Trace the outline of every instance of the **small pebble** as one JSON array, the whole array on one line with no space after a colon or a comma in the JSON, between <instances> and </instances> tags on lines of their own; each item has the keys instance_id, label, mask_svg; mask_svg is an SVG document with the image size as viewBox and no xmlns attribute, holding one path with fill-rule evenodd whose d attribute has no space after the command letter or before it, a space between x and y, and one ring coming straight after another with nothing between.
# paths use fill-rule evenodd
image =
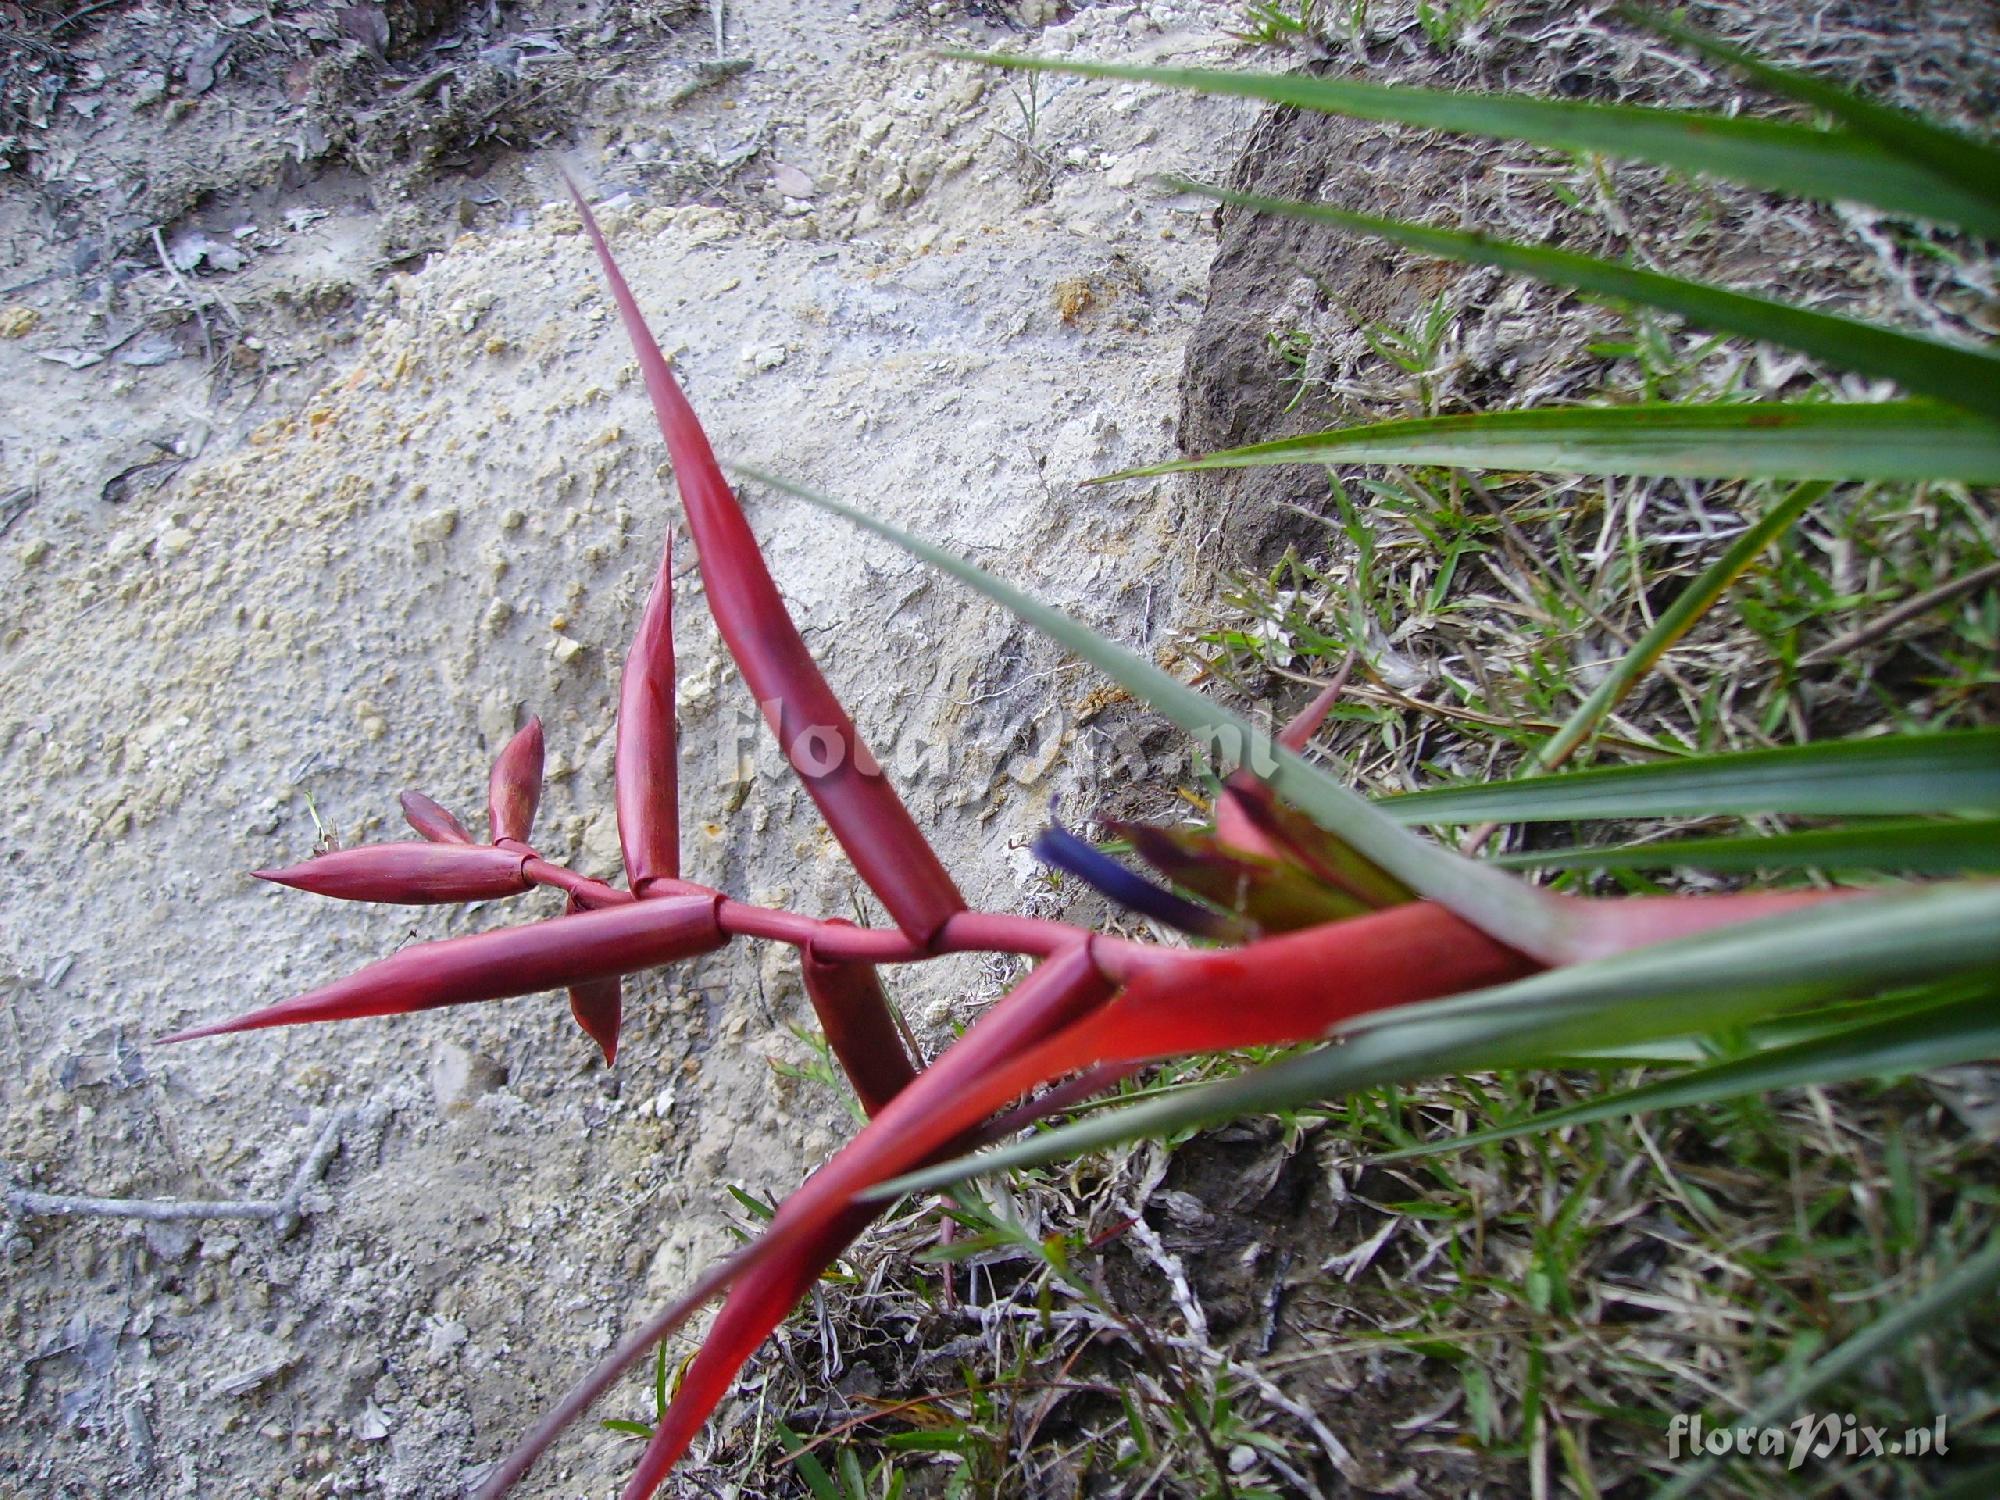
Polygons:
<instances>
[{"instance_id":1,"label":"small pebble","mask_svg":"<svg viewBox=\"0 0 2000 1500\"><path fill-rule=\"evenodd\" d=\"M434 1099L440 1114L454 1114L468 1109L474 1100L503 1086L507 1077L506 1068L497 1061L454 1043L441 1043L432 1049L429 1070Z\"/></svg>"},{"instance_id":2,"label":"small pebble","mask_svg":"<svg viewBox=\"0 0 2000 1500\"><path fill-rule=\"evenodd\" d=\"M420 548L427 544L439 543L450 537L456 530L460 514L456 507L443 507L420 517L411 523L410 534L413 546Z\"/></svg>"},{"instance_id":3,"label":"small pebble","mask_svg":"<svg viewBox=\"0 0 2000 1500\"><path fill-rule=\"evenodd\" d=\"M781 194L789 198L798 199L809 199L816 190L814 182L804 171L787 164L779 164L773 171L773 183Z\"/></svg>"}]
</instances>

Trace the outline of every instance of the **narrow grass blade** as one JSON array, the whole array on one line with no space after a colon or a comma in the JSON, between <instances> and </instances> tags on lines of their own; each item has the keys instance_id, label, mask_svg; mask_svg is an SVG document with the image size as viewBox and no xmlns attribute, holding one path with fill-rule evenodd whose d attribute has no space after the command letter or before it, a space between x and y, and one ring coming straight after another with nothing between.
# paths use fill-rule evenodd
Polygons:
<instances>
[{"instance_id":1,"label":"narrow grass blade","mask_svg":"<svg viewBox=\"0 0 2000 1500\"><path fill-rule=\"evenodd\" d=\"M781 1423L774 1429L799 1475L816 1500L848 1500L840 1492L825 1469L806 1447L803 1439Z\"/></svg>"},{"instance_id":2,"label":"narrow grass blade","mask_svg":"<svg viewBox=\"0 0 2000 1500\"><path fill-rule=\"evenodd\" d=\"M1883 894L1851 895L1773 916L1651 945L1495 990L1436 1000L1398 1015L1365 1015L1348 1030L1349 1038L1390 1025L1411 1036L1427 1032L1456 1048L1461 1025L1477 1036L1496 1017L1510 1029L1529 1026L1535 1047L1571 1050L1746 1025L1768 1015L1850 997L1868 990L1982 972L1981 965L2000 964L2000 883L1970 882L1893 888ZM1650 904L1670 909L1750 899L1746 896L1656 898Z\"/></svg>"},{"instance_id":3,"label":"narrow grass blade","mask_svg":"<svg viewBox=\"0 0 2000 1500\"><path fill-rule=\"evenodd\" d=\"M2000 818L1961 820L1901 820L1776 834L1666 840L1598 848L1520 852L1495 857L1491 862L1508 869L1598 869L1643 870L1680 869L1711 872L1790 871L1888 871L1923 875L2000 874Z\"/></svg>"},{"instance_id":4,"label":"narrow grass blade","mask_svg":"<svg viewBox=\"0 0 2000 1500\"><path fill-rule=\"evenodd\" d=\"M1495 784L1443 788L1384 799L1376 805L1393 820L1415 823L1516 822L1766 813L1836 816L1888 816L1949 812L2000 814L2000 729L1982 729L1934 734L1882 737L1700 756L1646 765L1606 767Z\"/></svg>"},{"instance_id":5,"label":"narrow grass blade","mask_svg":"<svg viewBox=\"0 0 2000 1500\"><path fill-rule=\"evenodd\" d=\"M1213 1084L1101 1113L997 1150L900 1177L873 1190L880 1196L931 1190L976 1175L1057 1161L1106 1146L1216 1124L1245 1114L1290 1109L1371 1087L1458 1072L1538 1064L1547 1058L1742 1025L1812 1002L1951 976L1990 973L2000 962L2000 884L1949 885L1839 902L1547 973L1472 995L1414 1005L1367 1019L1325 1048Z\"/></svg>"},{"instance_id":6,"label":"narrow grass blade","mask_svg":"<svg viewBox=\"0 0 2000 1500\"><path fill-rule=\"evenodd\" d=\"M1750 1057L1698 1067L1648 1085L1606 1094L1504 1126L1388 1154L1380 1161L1427 1155L1631 1114L1701 1104L1811 1084L1832 1084L1856 1079L1895 1077L2000 1056L2000 991L1842 1030L1792 1045L1771 1047Z\"/></svg>"},{"instance_id":7,"label":"narrow grass blade","mask_svg":"<svg viewBox=\"0 0 2000 1500\"><path fill-rule=\"evenodd\" d=\"M1829 491L1832 485L1820 480L1797 485L1787 496L1749 526L1739 537L1658 615L1653 626L1627 652L1554 735L1536 750L1533 763L1545 771L1560 766L1595 732L1613 708L1677 641L1709 610L1767 546L1784 534L1805 510Z\"/></svg>"},{"instance_id":8,"label":"narrow grass blade","mask_svg":"<svg viewBox=\"0 0 2000 1500\"><path fill-rule=\"evenodd\" d=\"M1515 95L1450 92L1293 74L1145 67L954 51L946 55L995 67L1121 79L1228 97L1249 98L1307 110L1526 143L1552 149L1596 153L1704 173L1763 189L1816 199L1861 202L1900 215L1949 223L2000 237L2000 212L1987 183L1964 183L1958 170L1943 171L1858 131L1828 131L1786 123L1690 111L1532 99Z\"/></svg>"},{"instance_id":9,"label":"narrow grass blade","mask_svg":"<svg viewBox=\"0 0 2000 1500\"><path fill-rule=\"evenodd\" d=\"M1791 1416L1817 1392L1866 1367L1914 1336L1934 1330L1954 1332L1968 1309L2000 1287L2000 1232L1994 1233L1984 1246L1923 1290L1787 1380L1781 1390L1727 1425L1755 1429L1777 1425ZM1653 1500L1685 1500L1701 1491L1720 1463L1710 1457L1692 1465L1654 1495Z\"/></svg>"},{"instance_id":10,"label":"narrow grass blade","mask_svg":"<svg viewBox=\"0 0 2000 1500\"><path fill-rule=\"evenodd\" d=\"M1409 834L1329 774L1264 735L1255 725L1199 694L1158 667L951 553L825 496L747 466L737 465L739 472L850 521L960 579L1094 665L1160 713L1217 751L1217 760L1243 762L1292 805L1384 871L1511 946L1550 962L1566 953L1568 912L1532 888Z\"/></svg>"},{"instance_id":11,"label":"narrow grass blade","mask_svg":"<svg viewBox=\"0 0 2000 1500\"><path fill-rule=\"evenodd\" d=\"M1711 331L1740 335L1797 350L1836 367L1896 382L1908 392L2000 420L2000 357L1985 349L1966 347L1752 295L1547 246L1522 243L1353 212L1329 205L1272 198L1192 183L1178 185L1233 206L1327 225L1396 242L1412 250L1470 264L1498 267L1589 294L1621 299L1676 313ZM1969 455L1945 454L1952 467L1973 466L1985 472L1986 456L1976 451ZM1788 477L1857 477L1814 471Z\"/></svg>"},{"instance_id":12,"label":"narrow grass blade","mask_svg":"<svg viewBox=\"0 0 2000 1500\"><path fill-rule=\"evenodd\" d=\"M628 886L638 896L655 879L679 877L678 750L675 715L675 664L672 627L672 547L670 533L661 564L622 674L614 756L615 810Z\"/></svg>"},{"instance_id":13,"label":"narrow grass blade","mask_svg":"<svg viewBox=\"0 0 2000 1500\"><path fill-rule=\"evenodd\" d=\"M1775 65L1673 21L1668 16L1627 6L1627 16L1694 50L1737 67L1762 86L1822 110L1845 127L1850 136L1869 143L1949 184L1986 207L1990 215L2000 216L2000 149L1991 143L1939 125L1915 114L1881 104L1808 73ZM1994 238L1994 228L1988 222L1981 231ZM1973 225L1946 215L1945 221ZM1940 217L1917 209L1919 217Z\"/></svg>"},{"instance_id":14,"label":"narrow grass blade","mask_svg":"<svg viewBox=\"0 0 2000 1500\"><path fill-rule=\"evenodd\" d=\"M1105 483L1169 473L1306 464L1398 463L1593 474L1809 480L1912 480L1955 478L1974 483L2000 482L2000 425L1928 402L1850 403L1769 402L1544 408L1405 419L1318 432L1113 473L1090 482Z\"/></svg>"}]
</instances>

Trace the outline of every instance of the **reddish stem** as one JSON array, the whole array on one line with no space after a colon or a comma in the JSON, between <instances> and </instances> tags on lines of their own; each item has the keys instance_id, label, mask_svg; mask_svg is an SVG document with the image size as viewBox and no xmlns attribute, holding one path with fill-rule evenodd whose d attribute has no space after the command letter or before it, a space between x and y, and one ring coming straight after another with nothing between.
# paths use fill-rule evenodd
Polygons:
<instances>
[{"instance_id":1,"label":"reddish stem","mask_svg":"<svg viewBox=\"0 0 2000 1500\"><path fill-rule=\"evenodd\" d=\"M930 945L919 944L902 934L756 906L725 897L718 912L722 928L733 936L757 937L804 947L810 944L823 960L880 963L918 962L948 952L1005 952L1045 958L1088 935L1085 929L1044 919L966 911L953 916Z\"/></svg>"},{"instance_id":2,"label":"reddish stem","mask_svg":"<svg viewBox=\"0 0 2000 1500\"><path fill-rule=\"evenodd\" d=\"M1110 994L1089 953L1099 940L1088 937L1043 966L983 1015L954 1047L918 1077L832 1161L789 1198L763 1236L703 1275L687 1293L624 1340L577 1384L481 1484L473 1500L499 1500L566 1428L656 1342L680 1327L717 1293L774 1260L791 1266L790 1276L776 1275L732 1322L726 1344L712 1328L642 1461L641 1473L655 1486L733 1379L734 1371L797 1299L787 1294L815 1256L823 1267L882 1207L852 1202L855 1192L906 1168L901 1163L943 1159L964 1141L963 1132L930 1130L968 1078L1038 1042L1102 1003Z\"/></svg>"},{"instance_id":3,"label":"reddish stem","mask_svg":"<svg viewBox=\"0 0 2000 1500\"><path fill-rule=\"evenodd\" d=\"M596 909L630 903L635 899L631 893L613 887L604 882L587 877L537 855L531 855L522 863L522 872L532 882L562 890L588 909Z\"/></svg>"},{"instance_id":4,"label":"reddish stem","mask_svg":"<svg viewBox=\"0 0 2000 1500\"><path fill-rule=\"evenodd\" d=\"M1015 915L967 911L951 918L937 944L938 952L1007 952L1048 958L1087 935L1085 929L1052 920Z\"/></svg>"}]
</instances>

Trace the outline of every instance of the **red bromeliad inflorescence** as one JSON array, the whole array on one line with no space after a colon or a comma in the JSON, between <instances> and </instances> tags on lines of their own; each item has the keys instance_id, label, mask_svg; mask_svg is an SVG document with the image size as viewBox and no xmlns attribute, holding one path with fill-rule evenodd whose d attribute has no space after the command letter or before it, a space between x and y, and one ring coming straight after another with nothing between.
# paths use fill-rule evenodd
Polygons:
<instances>
[{"instance_id":1,"label":"red bromeliad inflorescence","mask_svg":"<svg viewBox=\"0 0 2000 1500\"><path fill-rule=\"evenodd\" d=\"M806 651L729 484L581 196L576 203L630 335L672 459L710 605L732 656L832 831L896 925L892 931L749 905L683 876L680 863L670 555L658 572L621 685L614 782L626 888L584 876L542 856L530 842L545 755L540 721L530 720L501 751L490 778L488 843L424 793L405 792L401 806L422 840L339 850L259 877L340 899L411 903L500 899L546 885L567 895L561 917L408 948L347 978L249 1014L176 1032L169 1042L286 1024L386 1015L566 988L577 1023L612 1062L622 1013L621 977L754 936L795 946L814 1013L870 1118L858 1135L781 1206L764 1234L624 1341L481 1483L480 1496L502 1495L569 1423L631 1364L720 1292L728 1296L626 1488L626 1500L652 1495L756 1348L882 1207L864 1196L874 1185L951 1156L1156 1060L1195 1051L1310 1041L1365 1013L1499 984L1543 967L1508 941L1413 893L1239 771L1224 783L1213 832L1112 825L1183 896L1131 874L1055 827L1040 845L1050 859L1167 920L1231 946L1188 948L1105 937L1060 922L971 911ZM914 1067L876 967L976 949L1029 955L1041 964L925 1068ZM1829 892L1603 903L1576 958L1749 919ZM1301 748L1338 696L1337 680L1281 736ZM1008 1114L1025 1094L1066 1077L1072 1081ZM807 752L814 736L836 753Z\"/></svg>"}]
</instances>

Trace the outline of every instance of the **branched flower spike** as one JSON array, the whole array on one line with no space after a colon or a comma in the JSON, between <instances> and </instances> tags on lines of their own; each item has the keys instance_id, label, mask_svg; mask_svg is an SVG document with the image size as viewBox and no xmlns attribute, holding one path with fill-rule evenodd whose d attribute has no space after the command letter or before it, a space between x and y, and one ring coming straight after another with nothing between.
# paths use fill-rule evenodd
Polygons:
<instances>
[{"instance_id":1,"label":"branched flower spike","mask_svg":"<svg viewBox=\"0 0 2000 1500\"><path fill-rule=\"evenodd\" d=\"M670 451L712 609L727 647L837 840L895 921L894 931L740 903L688 877L680 853L670 554L659 567L621 682L616 743L616 806L627 889L549 860L529 843L542 776L543 730L532 718L498 755L489 784L490 842L476 844L458 819L422 793L404 793L403 812L422 840L346 850L261 876L326 896L402 903L487 900L548 886L565 894L562 916L407 948L344 979L231 1020L190 1027L167 1041L306 1022L380 1016L565 989L575 1020L613 1062L623 1013L622 976L710 952L740 936L796 947L804 991L870 1119L854 1139L780 1207L766 1233L618 1346L484 1482L480 1495L498 1497L617 1375L718 1293L728 1298L624 1491L628 1500L652 1494L729 1388L743 1362L880 1209L876 1188L1112 1083L1146 1061L1202 1050L1310 1041L1389 1008L1486 989L1545 967L1744 921L1845 893L1818 891L1584 904L1558 910L1567 946L1549 947L1548 902L1483 869L1474 882L1487 899L1466 902L1460 863L1315 780L1298 754L1339 693L1337 681L1282 736L1281 779L1312 794L1290 801L1243 771L1225 781L1214 832L1108 824L1178 890L1155 885L1053 824L1036 846L1045 858L1152 916L1224 946L1196 949L1113 939L1062 923L970 910L807 653L712 451L582 199L578 206L633 344ZM915 1067L881 981L880 966L975 950L1025 954L1040 964L926 1068ZM1138 662L959 561L869 522L1073 644L1123 681L1148 681L1182 719L1200 712L1200 699ZM1037 1087L1055 1090L1008 1112Z\"/></svg>"}]
</instances>

